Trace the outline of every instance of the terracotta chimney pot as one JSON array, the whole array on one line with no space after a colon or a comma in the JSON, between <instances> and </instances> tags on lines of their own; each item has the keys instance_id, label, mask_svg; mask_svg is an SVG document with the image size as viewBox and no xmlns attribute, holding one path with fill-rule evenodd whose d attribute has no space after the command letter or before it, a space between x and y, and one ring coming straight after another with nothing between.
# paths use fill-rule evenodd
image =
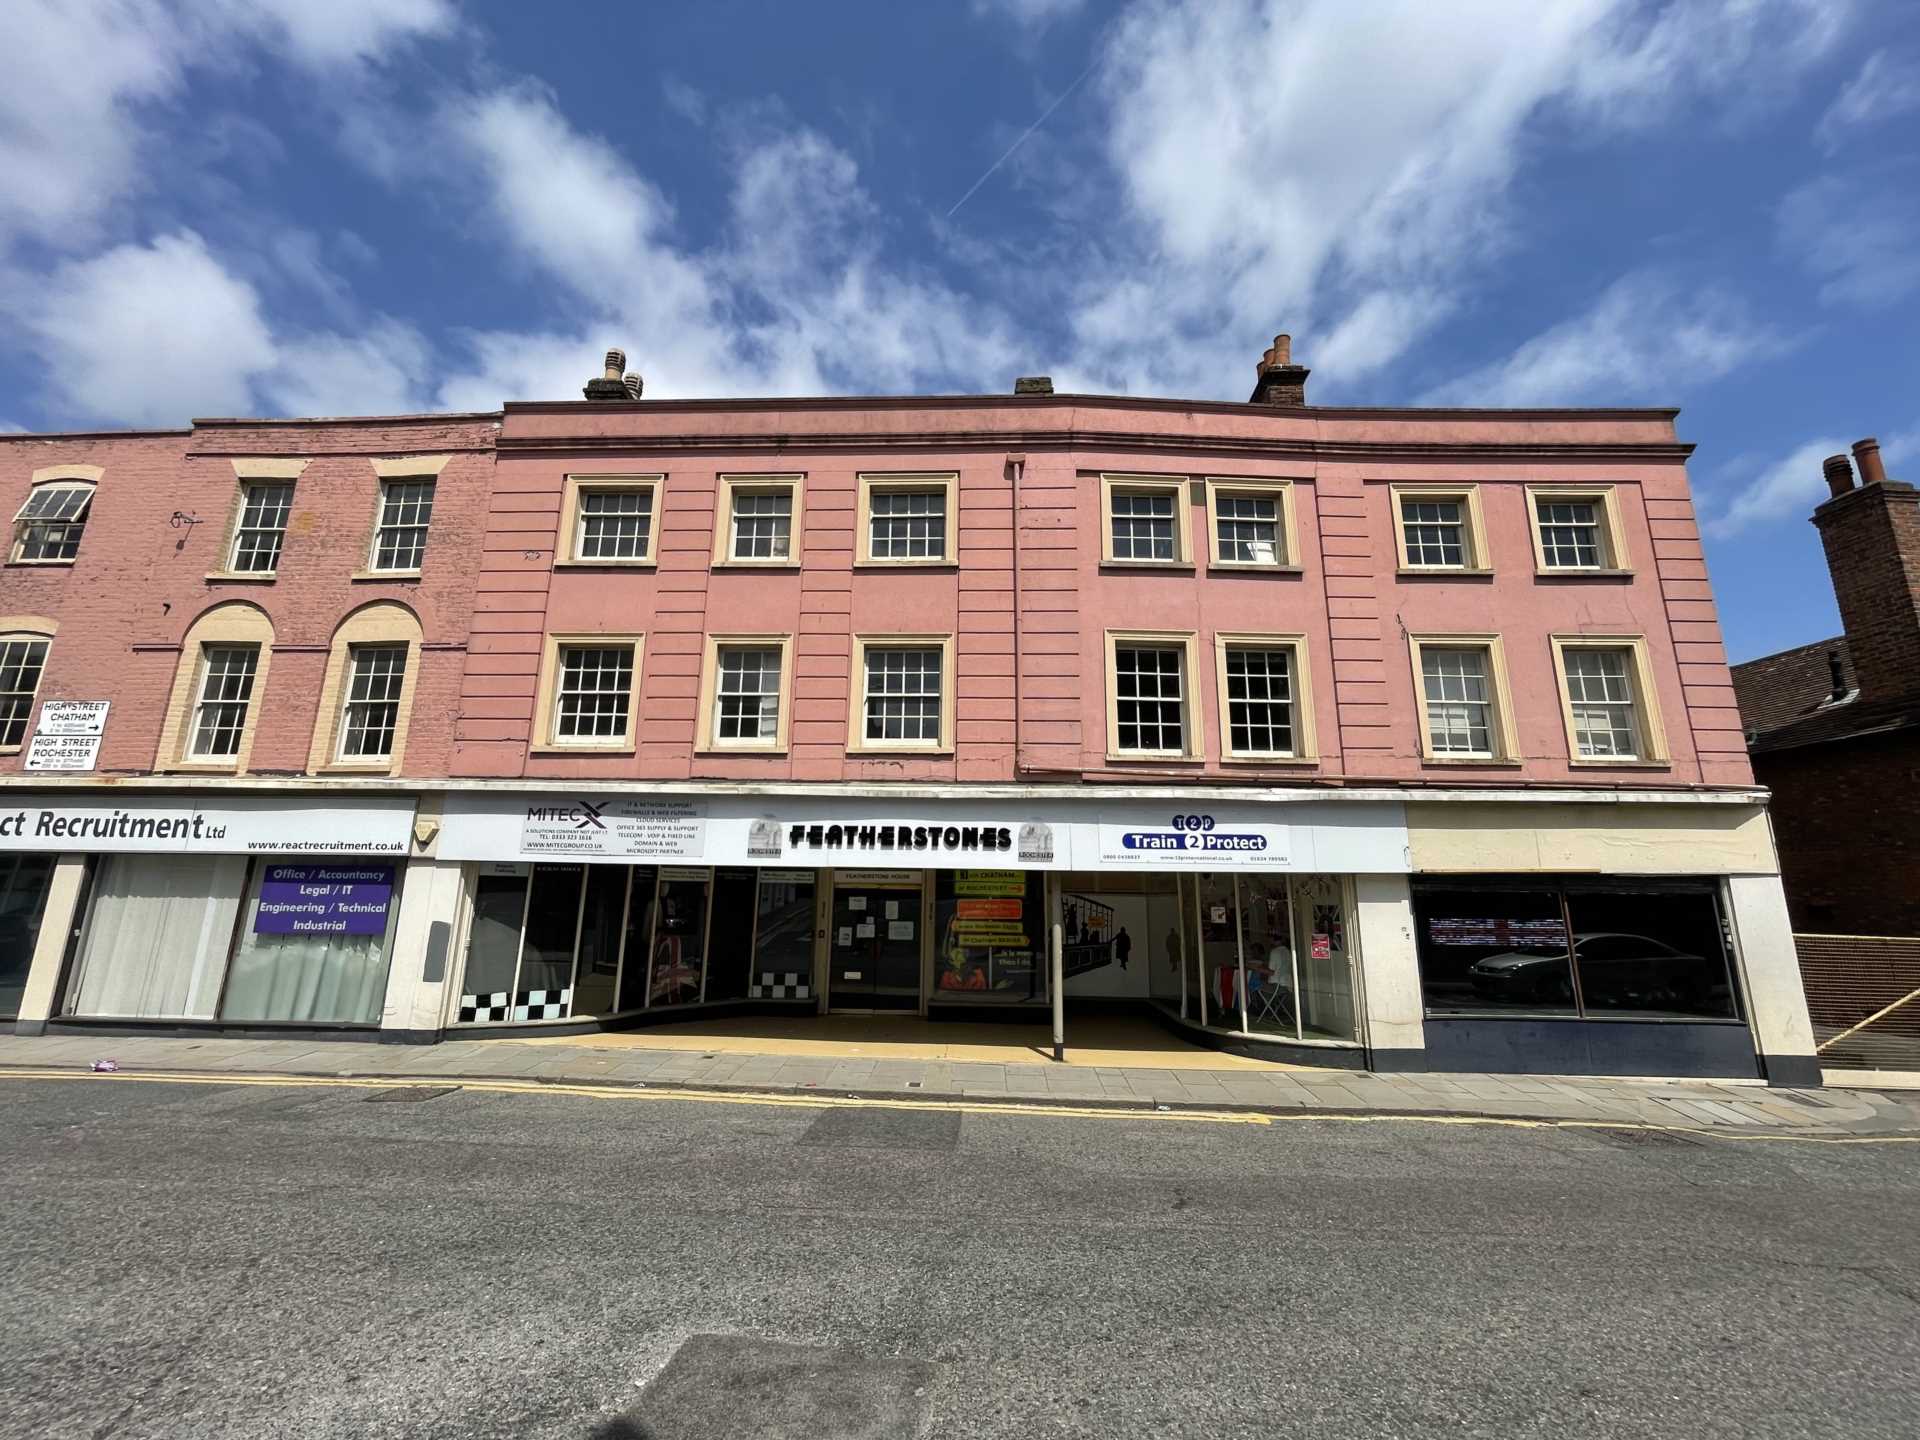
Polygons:
<instances>
[{"instance_id":1,"label":"terracotta chimney pot","mask_svg":"<svg viewBox=\"0 0 1920 1440\"><path fill-rule=\"evenodd\" d=\"M1884 483L1887 478L1877 438L1869 437L1855 442L1851 448L1860 476L1862 486Z\"/></svg>"},{"instance_id":2,"label":"terracotta chimney pot","mask_svg":"<svg viewBox=\"0 0 1920 1440\"><path fill-rule=\"evenodd\" d=\"M1826 458L1823 462L1823 471L1832 495L1837 497L1848 493L1853 487L1853 471L1847 457L1843 454L1836 454Z\"/></svg>"}]
</instances>

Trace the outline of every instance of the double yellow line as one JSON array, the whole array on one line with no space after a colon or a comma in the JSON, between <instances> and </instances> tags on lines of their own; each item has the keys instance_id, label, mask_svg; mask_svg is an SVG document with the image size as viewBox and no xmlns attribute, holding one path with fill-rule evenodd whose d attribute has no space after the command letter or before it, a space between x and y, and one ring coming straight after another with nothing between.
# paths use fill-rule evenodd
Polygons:
<instances>
[{"instance_id":1,"label":"double yellow line","mask_svg":"<svg viewBox=\"0 0 1920 1440\"><path fill-rule=\"evenodd\" d=\"M1538 1129L1658 1132L1746 1142L1760 1141L1847 1146L1920 1143L1920 1135L1842 1136L1758 1132L1627 1122L1420 1114L1357 1114L1319 1111L1281 1112L1156 1108L1099 1107L1012 1100L1003 1102L713 1090L454 1077L303 1076L237 1072L139 1071L95 1072L0 1066L0 1080L124 1082L191 1085L384 1090L449 1087L472 1092L547 1096L562 1095L604 1100L674 1102L820 1110L840 1108L1141 1121L1263 1126L1292 1121L1357 1124L1391 1123Z\"/></svg>"}]
</instances>

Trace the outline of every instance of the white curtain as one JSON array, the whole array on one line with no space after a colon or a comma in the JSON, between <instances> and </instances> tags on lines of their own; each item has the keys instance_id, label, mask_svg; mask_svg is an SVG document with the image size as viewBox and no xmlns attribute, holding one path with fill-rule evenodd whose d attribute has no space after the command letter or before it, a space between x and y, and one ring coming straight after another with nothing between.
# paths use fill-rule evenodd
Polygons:
<instances>
[{"instance_id":1,"label":"white curtain","mask_svg":"<svg viewBox=\"0 0 1920 1440\"><path fill-rule=\"evenodd\" d=\"M247 862L244 856L123 855L106 858L97 882L70 1013L81 1016L212 1019L217 1005L222 974L242 896Z\"/></svg>"},{"instance_id":2,"label":"white curtain","mask_svg":"<svg viewBox=\"0 0 1920 1440\"><path fill-rule=\"evenodd\" d=\"M248 896L246 918L232 964L220 1017L230 1021L378 1023L382 1013L388 966L389 943L399 908L397 889L388 905L386 933L372 936L258 934L255 930L260 888L269 867L261 865Z\"/></svg>"}]
</instances>

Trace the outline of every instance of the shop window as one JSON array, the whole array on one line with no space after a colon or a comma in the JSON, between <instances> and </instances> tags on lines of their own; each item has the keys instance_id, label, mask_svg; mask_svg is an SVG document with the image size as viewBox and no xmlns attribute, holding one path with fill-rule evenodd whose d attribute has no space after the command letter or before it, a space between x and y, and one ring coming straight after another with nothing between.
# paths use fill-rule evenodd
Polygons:
<instances>
[{"instance_id":1,"label":"shop window","mask_svg":"<svg viewBox=\"0 0 1920 1440\"><path fill-rule=\"evenodd\" d=\"M1629 569L1615 490L1609 486L1589 490L1558 486L1528 487L1536 565L1540 574L1622 574Z\"/></svg>"},{"instance_id":2,"label":"shop window","mask_svg":"<svg viewBox=\"0 0 1920 1440\"><path fill-rule=\"evenodd\" d=\"M1557 636L1550 637L1557 669L1570 756L1575 765L1664 765L1669 759L1654 692L1645 642L1638 636Z\"/></svg>"},{"instance_id":3,"label":"shop window","mask_svg":"<svg viewBox=\"0 0 1920 1440\"><path fill-rule=\"evenodd\" d=\"M859 529L861 539L860 562L866 564L949 564L954 560L954 528L952 511L955 477L951 475L861 475Z\"/></svg>"},{"instance_id":4,"label":"shop window","mask_svg":"<svg viewBox=\"0 0 1920 1440\"><path fill-rule=\"evenodd\" d=\"M1674 1018L1737 1019L1740 1012L1724 931L1713 890L1704 885L1512 887L1421 882L1414 886L1413 901L1426 1012L1435 1016L1514 1013L1594 1019Z\"/></svg>"},{"instance_id":5,"label":"shop window","mask_svg":"<svg viewBox=\"0 0 1920 1440\"><path fill-rule=\"evenodd\" d=\"M67 1013L88 1018L214 1019L226 961L246 889L246 856L116 855L104 858L89 907Z\"/></svg>"},{"instance_id":6,"label":"shop window","mask_svg":"<svg viewBox=\"0 0 1920 1440\"><path fill-rule=\"evenodd\" d=\"M0 750L13 750L23 745L32 722L33 708L42 677L50 643L45 636L31 634L0 634Z\"/></svg>"},{"instance_id":7,"label":"shop window","mask_svg":"<svg viewBox=\"0 0 1920 1440\"><path fill-rule=\"evenodd\" d=\"M1491 567L1477 486L1392 485L1391 495L1400 570L1414 573L1487 573Z\"/></svg>"},{"instance_id":8,"label":"shop window","mask_svg":"<svg viewBox=\"0 0 1920 1440\"><path fill-rule=\"evenodd\" d=\"M1209 569L1285 569L1294 567L1293 545L1292 486L1284 482L1239 482L1209 478L1206 484L1211 545Z\"/></svg>"},{"instance_id":9,"label":"shop window","mask_svg":"<svg viewBox=\"0 0 1920 1440\"><path fill-rule=\"evenodd\" d=\"M856 637L856 672L862 677L852 718L853 750L874 749L940 751L951 747L953 696L953 649L952 636Z\"/></svg>"},{"instance_id":10,"label":"shop window","mask_svg":"<svg viewBox=\"0 0 1920 1440\"><path fill-rule=\"evenodd\" d=\"M707 869L662 867L649 984L649 1007L696 1003L703 998L706 974L708 913L711 886Z\"/></svg>"},{"instance_id":11,"label":"shop window","mask_svg":"<svg viewBox=\"0 0 1920 1440\"><path fill-rule=\"evenodd\" d=\"M616 1008L623 931L630 879L627 867L615 865L589 865L580 920L577 961L571 983L570 1015L595 1016L612 1014Z\"/></svg>"},{"instance_id":12,"label":"shop window","mask_svg":"<svg viewBox=\"0 0 1920 1440\"><path fill-rule=\"evenodd\" d=\"M1575 1013L1572 969L1568 953L1566 926L1558 891L1546 888L1509 890L1416 885L1412 896L1426 1010L1433 1015L1516 1012L1569 1016Z\"/></svg>"},{"instance_id":13,"label":"shop window","mask_svg":"<svg viewBox=\"0 0 1920 1440\"><path fill-rule=\"evenodd\" d=\"M1015 870L960 870L935 872L933 932L937 938L933 1003L957 1004L1042 1002L1048 998L1044 876L1040 873ZM1085 910L1069 915L1069 955L1086 940Z\"/></svg>"},{"instance_id":14,"label":"shop window","mask_svg":"<svg viewBox=\"0 0 1920 1440\"><path fill-rule=\"evenodd\" d=\"M664 476L569 475L566 480L561 521L562 544L559 564L650 566L655 562L656 506Z\"/></svg>"},{"instance_id":15,"label":"shop window","mask_svg":"<svg viewBox=\"0 0 1920 1440\"><path fill-rule=\"evenodd\" d=\"M1177 566L1189 564L1186 481L1174 478L1103 475L1103 559L1104 563Z\"/></svg>"},{"instance_id":16,"label":"shop window","mask_svg":"<svg viewBox=\"0 0 1920 1440\"><path fill-rule=\"evenodd\" d=\"M1107 636L1109 684L1109 753L1112 758L1162 757L1188 759L1194 752L1190 708L1193 637L1111 632Z\"/></svg>"},{"instance_id":17,"label":"shop window","mask_svg":"<svg viewBox=\"0 0 1920 1440\"><path fill-rule=\"evenodd\" d=\"M243 480L227 569L232 573L271 575L277 571L283 548L294 490L293 481L277 480Z\"/></svg>"},{"instance_id":18,"label":"shop window","mask_svg":"<svg viewBox=\"0 0 1920 1440\"><path fill-rule=\"evenodd\" d=\"M18 1014L37 941L56 858L45 854L12 853L0 855L0 1020L14 1019Z\"/></svg>"},{"instance_id":19,"label":"shop window","mask_svg":"<svg viewBox=\"0 0 1920 1440\"><path fill-rule=\"evenodd\" d=\"M483 865L476 879L459 1016L460 1021L505 1020L511 1017L521 934L524 925L531 867L517 864Z\"/></svg>"},{"instance_id":20,"label":"shop window","mask_svg":"<svg viewBox=\"0 0 1920 1440\"><path fill-rule=\"evenodd\" d=\"M1292 879L1290 894L1294 931L1294 952L1299 1032L1303 1037L1354 1039L1358 1032L1344 883L1339 876L1305 874Z\"/></svg>"},{"instance_id":21,"label":"shop window","mask_svg":"<svg viewBox=\"0 0 1920 1440\"><path fill-rule=\"evenodd\" d=\"M543 864L535 867L528 897L512 1018L518 1020L564 1018L572 1014L572 980L586 870L585 864Z\"/></svg>"},{"instance_id":22,"label":"shop window","mask_svg":"<svg viewBox=\"0 0 1920 1440\"><path fill-rule=\"evenodd\" d=\"M769 477L722 476L720 484L720 532L716 543L715 562L721 565L788 565L797 561L801 514L801 488L798 476Z\"/></svg>"},{"instance_id":23,"label":"shop window","mask_svg":"<svg viewBox=\"0 0 1920 1440\"><path fill-rule=\"evenodd\" d=\"M704 749L784 751L787 743L789 708L783 701L790 684L791 648L788 636L710 636L706 647L700 726Z\"/></svg>"},{"instance_id":24,"label":"shop window","mask_svg":"<svg viewBox=\"0 0 1920 1440\"><path fill-rule=\"evenodd\" d=\"M1416 696L1423 758L1431 763L1464 762L1482 763L1511 762L1519 758L1501 640L1496 635L1411 635L1409 641L1416 677Z\"/></svg>"},{"instance_id":25,"label":"shop window","mask_svg":"<svg viewBox=\"0 0 1920 1440\"><path fill-rule=\"evenodd\" d=\"M398 903L398 865L347 858L292 863L261 861L256 865L219 1012L223 1020L377 1025L381 1018Z\"/></svg>"},{"instance_id":26,"label":"shop window","mask_svg":"<svg viewBox=\"0 0 1920 1440\"><path fill-rule=\"evenodd\" d=\"M380 512L374 535L370 565L371 571L385 573L417 573L422 566L435 497L436 481L431 477L384 479L380 484Z\"/></svg>"},{"instance_id":27,"label":"shop window","mask_svg":"<svg viewBox=\"0 0 1920 1440\"><path fill-rule=\"evenodd\" d=\"M644 1009L647 1004L650 958L657 906L659 876L655 866L632 866L621 955L618 991L619 1012L629 1012Z\"/></svg>"},{"instance_id":28,"label":"shop window","mask_svg":"<svg viewBox=\"0 0 1920 1440\"><path fill-rule=\"evenodd\" d=\"M1713 894L1617 891L1606 893L1571 891L1566 895L1580 1002L1587 1013L1620 1018L1687 1016L1733 1020L1740 1014L1721 921Z\"/></svg>"},{"instance_id":29,"label":"shop window","mask_svg":"<svg viewBox=\"0 0 1920 1440\"><path fill-rule=\"evenodd\" d=\"M95 484L81 479L36 484L15 517L12 562L23 564L70 564L75 560L95 493Z\"/></svg>"},{"instance_id":30,"label":"shop window","mask_svg":"<svg viewBox=\"0 0 1920 1440\"><path fill-rule=\"evenodd\" d=\"M570 750L630 751L633 747L638 694L644 648L643 635L572 634L547 636L536 700L538 722L535 742L539 747Z\"/></svg>"},{"instance_id":31,"label":"shop window","mask_svg":"<svg viewBox=\"0 0 1920 1440\"><path fill-rule=\"evenodd\" d=\"M813 999L816 875L812 870L760 870L753 942L753 960L748 993L754 999L806 1000Z\"/></svg>"},{"instance_id":32,"label":"shop window","mask_svg":"<svg viewBox=\"0 0 1920 1440\"><path fill-rule=\"evenodd\" d=\"M703 999L708 1002L744 999L748 994L753 963L753 942L756 918L757 872L750 868L719 868L714 873L712 911L708 949L709 955Z\"/></svg>"},{"instance_id":33,"label":"shop window","mask_svg":"<svg viewBox=\"0 0 1920 1440\"><path fill-rule=\"evenodd\" d=\"M1315 754L1304 639L1298 636L1222 635L1215 636L1215 658L1223 731L1222 758L1229 760L1305 760Z\"/></svg>"}]
</instances>

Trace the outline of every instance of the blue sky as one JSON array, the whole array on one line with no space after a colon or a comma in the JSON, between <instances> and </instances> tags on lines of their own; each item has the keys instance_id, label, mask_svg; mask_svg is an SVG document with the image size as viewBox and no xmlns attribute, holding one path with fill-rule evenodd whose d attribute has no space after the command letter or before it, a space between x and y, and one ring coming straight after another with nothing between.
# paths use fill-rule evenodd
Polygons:
<instances>
[{"instance_id":1,"label":"blue sky","mask_svg":"<svg viewBox=\"0 0 1920 1440\"><path fill-rule=\"evenodd\" d=\"M950 4L459 5L453 0L14 0L0 57L0 425L33 430L182 424L193 415L406 412L576 395L601 349L622 344L653 395L1007 390L1015 374L1052 373L1061 387L1243 400L1266 339L1288 329L1324 404L1678 404L1732 656L1738 660L1839 630L1809 510L1823 494L1819 457L1878 433L1895 476L1920 477L1920 6L1870 0L1534 0L1438 5L1419 0L957 0Z\"/></svg>"}]
</instances>

